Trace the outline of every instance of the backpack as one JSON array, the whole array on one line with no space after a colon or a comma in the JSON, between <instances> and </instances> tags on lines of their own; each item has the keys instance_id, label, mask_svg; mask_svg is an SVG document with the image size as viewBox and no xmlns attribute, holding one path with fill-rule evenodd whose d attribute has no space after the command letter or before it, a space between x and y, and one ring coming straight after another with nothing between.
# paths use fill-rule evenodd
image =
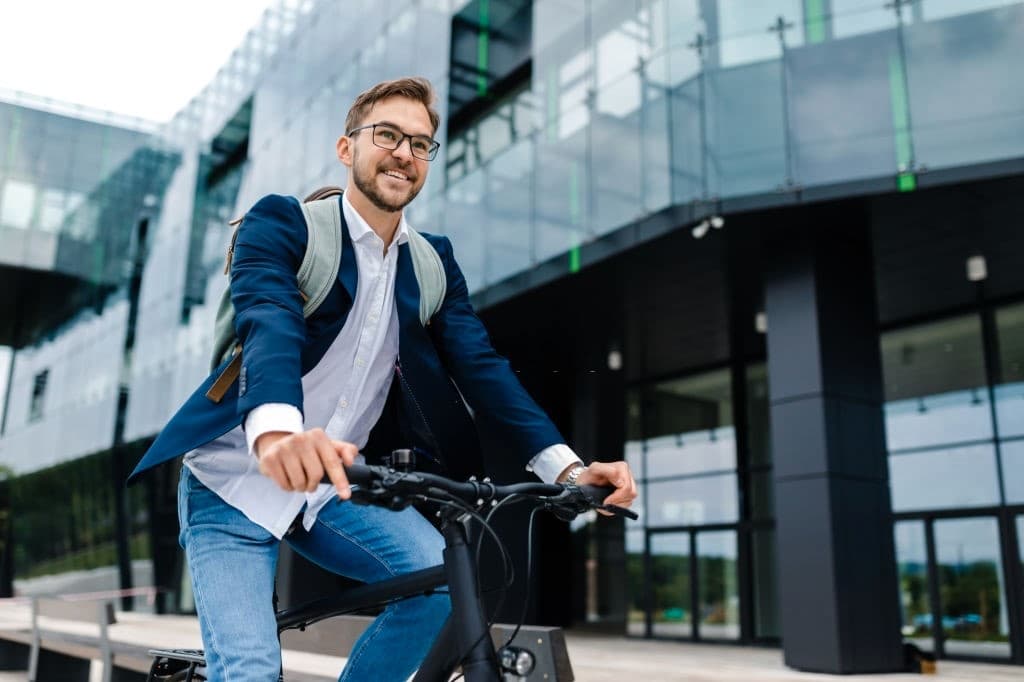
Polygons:
<instances>
[{"instance_id":1,"label":"backpack","mask_svg":"<svg viewBox=\"0 0 1024 682\"><path fill-rule=\"evenodd\" d=\"M309 318L324 301L338 277L343 245L340 201L341 187L324 187L306 197L301 205L307 228L307 242L305 254L297 272L299 292L304 301L303 316ZM420 290L420 320L424 327L440 308L446 293L446 274L438 252L423 236L408 227L409 246L415 274ZM214 331L214 342L211 360L211 371L232 355L232 362L224 369L205 395L217 404L237 378L241 368L241 346L235 334L234 323L235 314L229 285L224 292L218 307ZM226 257L225 274L229 273L241 218L230 223L236 226Z\"/></svg>"}]
</instances>

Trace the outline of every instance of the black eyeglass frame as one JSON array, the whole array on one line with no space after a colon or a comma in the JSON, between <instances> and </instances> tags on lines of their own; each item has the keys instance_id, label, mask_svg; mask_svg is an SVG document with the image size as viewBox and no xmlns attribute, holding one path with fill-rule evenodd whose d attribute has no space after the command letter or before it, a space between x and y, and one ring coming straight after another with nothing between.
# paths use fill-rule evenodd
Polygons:
<instances>
[{"instance_id":1,"label":"black eyeglass frame","mask_svg":"<svg viewBox=\"0 0 1024 682\"><path fill-rule=\"evenodd\" d=\"M373 134L371 136L371 142L380 148L392 151L398 149L405 140L408 139L410 152L415 158L426 161L433 161L436 157L438 151L440 147L440 143L429 136L423 135L411 135L390 123L373 123L358 127L348 131L347 136L351 136L355 133L367 129L373 129ZM390 147L382 145L376 142L375 137L375 130L378 126L385 127L391 130L398 132L400 136L396 141L394 145ZM413 146L413 139L425 139L430 141L430 147L425 158L419 155Z\"/></svg>"}]
</instances>

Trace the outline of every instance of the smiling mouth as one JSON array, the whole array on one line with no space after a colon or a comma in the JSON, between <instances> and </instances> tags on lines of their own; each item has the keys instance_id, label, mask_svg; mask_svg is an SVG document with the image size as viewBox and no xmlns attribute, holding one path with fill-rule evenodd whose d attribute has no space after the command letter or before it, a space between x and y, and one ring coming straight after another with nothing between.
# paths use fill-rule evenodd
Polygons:
<instances>
[{"instance_id":1,"label":"smiling mouth","mask_svg":"<svg viewBox=\"0 0 1024 682\"><path fill-rule=\"evenodd\" d=\"M407 182L411 180L409 176L402 172L394 169L389 169L382 171L383 175L399 180Z\"/></svg>"}]
</instances>

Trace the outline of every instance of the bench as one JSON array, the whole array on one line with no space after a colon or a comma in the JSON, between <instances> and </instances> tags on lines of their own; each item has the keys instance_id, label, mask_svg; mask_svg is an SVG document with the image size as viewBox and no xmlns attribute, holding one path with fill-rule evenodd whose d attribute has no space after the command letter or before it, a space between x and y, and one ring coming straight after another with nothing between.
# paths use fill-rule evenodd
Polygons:
<instances>
[{"instance_id":1,"label":"bench","mask_svg":"<svg viewBox=\"0 0 1024 682\"><path fill-rule=\"evenodd\" d=\"M22 598L5 598L0 600L0 671L27 671L29 657L32 641L32 633L29 601Z\"/></svg>"},{"instance_id":2,"label":"bench","mask_svg":"<svg viewBox=\"0 0 1024 682\"><path fill-rule=\"evenodd\" d=\"M74 600L57 597L35 597L32 601L31 647L28 662L28 682L91 680L90 671L95 662L101 666L100 681L105 682L144 682L150 665L147 647L110 640L109 628L116 623L113 601L107 600Z\"/></svg>"},{"instance_id":3,"label":"bench","mask_svg":"<svg viewBox=\"0 0 1024 682\"><path fill-rule=\"evenodd\" d=\"M287 630L281 634L282 657L287 682L333 682L340 671L340 662L336 657L350 652L361 634L373 621L374 617L349 615L331 618L315 623L302 630ZM544 680L548 682L572 682L574 678L562 629L557 627L531 626L523 625L511 644L532 650L536 661L535 671L526 680ZM155 649L148 653L161 658L160 669L165 677L190 668L201 671L205 663L201 651L189 650ZM503 646L515 628L511 625L495 624L491 630L491 636L496 646ZM318 654L321 662L304 660L301 654Z\"/></svg>"}]
</instances>

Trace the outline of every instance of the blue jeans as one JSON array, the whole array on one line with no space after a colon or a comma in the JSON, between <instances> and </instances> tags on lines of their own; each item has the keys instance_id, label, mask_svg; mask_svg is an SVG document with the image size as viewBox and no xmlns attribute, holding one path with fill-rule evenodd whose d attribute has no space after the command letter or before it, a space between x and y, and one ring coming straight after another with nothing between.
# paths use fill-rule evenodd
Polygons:
<instances>
[{"instance_id":1,"label":"blue jeans","mask_svg":"<svg viewBox=\"0 0 1024 682\"><path fill-rule=\"evenodd\" d=\"M184 466L179 485L178 510L181 529L179 539L186 552L206 655L208 675L210 682L277 682L280 669L280 651L272 602L279 541L207 488ZM411 508L397 513L376 507L359 506L334 500L323 507L309 532L299 526L285 538L295 551L329 571L367 583L441 564L443 541L436 529ZM358 639L338 682L356 680L405 681L419 666L451 608L447 593L410 599L390 605Z\"/></svg>"}]
</instances>

